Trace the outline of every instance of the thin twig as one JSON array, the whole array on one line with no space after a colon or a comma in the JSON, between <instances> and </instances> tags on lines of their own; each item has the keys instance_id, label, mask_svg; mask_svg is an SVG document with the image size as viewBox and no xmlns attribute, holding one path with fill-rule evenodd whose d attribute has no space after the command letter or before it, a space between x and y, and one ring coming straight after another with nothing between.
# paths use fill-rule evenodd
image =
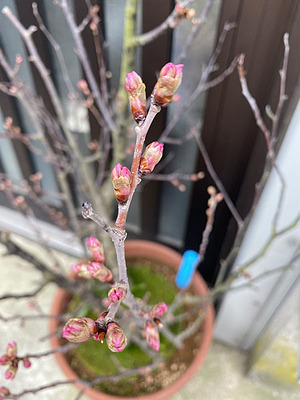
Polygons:
<instances>
[{"instance_id":1,"label":"thin twig","mask_svg":"<svg viewBox=\"0 0 300 400\"><path fill-rule=\"evenodd\" d=\"M58 59L62 74L63 79L67 88L69 92L69 94L75 94L75 89L70 79L70 78L66 64L60 47L52 35L46 27L39 13L37 3L33 2L32 5L33 13L39 25L40 30L42 31L55 51Z\"/></svg>"},{"instance_id":2,"label":"thin twig","mask_svg":"<svg viewBox=\"0 0 300 400\"><path fill-rule=\"evenodd\" d=\"M100 199L97 195L94 188L87 165L83 162L83 158L77 143L72 133L67 126L66 119L63 113L63 108L56 89L47 69L39 54L32 38L32 34L37 30L37 26L31 26L27 29L24 27L12 12L9 7L5 6L2 11L17 29L25 43L30 55L32 61L36 67L46 87L49 94L57 116L65 134L72 151L73 151L78 160L78 166L82 176L82 186L89 192L91 197L95 203L98 203Z\"/></svg>"},{"instance_id":3,"label":"thin twig","mask_svg":"<svg viewBox=\"0 0 300 400\"><path fill-rule=\"evenodd\" d=\"M89 58L84 45L80 32L76 23L73 15L69 7L67 0L61 0L60 5L62 9L76 45L76 51L85 72L87 79L95 97L95 100L104 119L107 124L112 131L116 131L116 126L111 116L111 113L103 101L95 78L93 73L89 62Z\"/></svg>"},{"instance_id":4,"label":"thin twig","mask_svg":"<svg viewBox=\"0 0 300 400\"><path fill-rule=\"evenodd\" d=\"M199 95L205 91L205 90L214 86L222 81L229 75L233 72L237 63L237 58L234 58L229 67L224 71L216 78L215 78L210 82L208 82L209 77L212 72L216 70L216 62L219 55L222 49L228 32L235 27L235 24L229 23L225 23L223 30L219 38L218 43L212 55L211 56L207 66L203 70L198 84L195 90L187 98L182 108L172 119L162 133L159 139L160 142L167 142L167 138L176 125L183 116L190 108L191 104L197 99Z\"/></svg>"},{"instance_id":5,"label":"thin twig","mask_svg":"<svg viewBox=\"0 0 300 400\"><path fill-rule=\"evenodd\" d=\"M238 211L234 205L229 195L222 182L218 176L214 168L207 152L205 146L199 133L197 129L193 129L194 136L202 156L207 169L215 184L219 191L223 194L224 200L232 215L240 228L243 224L243 221Z\"/></svg>"},{"instance_id":6,"label":"thin twig","mask_svg":"<svg viewBox=\"0 0 300 400\"><path fill-rule=\"evenodd\" d=\"M208 14L212 7L214 2L214 0L208 0L205 5L200 15L193 24L191 31L184 45L178 60L175 62L179 64L183 63L192 44L195 40L201 29L204 23L207 19Z\"/></svg>"},{"instance_id":7,"label":"thin twig","mask_svg":"<svg viewBox=\"0 0 300 400\"><path fill-rule=\"evenodd\" d=\"M177 11L175 7L170 15L169 15L165 21L164 21L158 26L153 29L152 30L140 35L134 39L132 44L135 45L145 46L147 44L153 41L159 37L165 32L169 29L173 29L184 19L179 16ZM180 7L184 8L188 7L194 0L185 0L180 3Z\"/></svg>"},{"instance_id":8,"label":"thin twig","mask_svg":"<svg viewBox=\"0 0 300 400\"><path fill-rule=\"evenodd\" d=\"M280 76L280 89L279 98L276 110L273 121L273 124L271 132L271 136L272 140L274 140L278 132L278 127L279 121L284 103L287 99L286 90L286 80L288 64L289 54L290 49L289 42L289 34L285 33L283 38L284 46L284 53L283 64L282 68L279 72Z\"/></svg>"},{"instance_id":9,"label":"thin twig","mask_svg":"<svg viewBox=\"0 0 300 400\"><path fill-rule=\"evenodd\" d=\"M36 289L32 291L23 293L10 293L0 296L0 301L10 299L16 299L29 298L34 297L42 291L43 289L49 282L45 281L47 282L44 282ZM2 316L1 319L3 319Z\"/></svg>"}]
</instances>

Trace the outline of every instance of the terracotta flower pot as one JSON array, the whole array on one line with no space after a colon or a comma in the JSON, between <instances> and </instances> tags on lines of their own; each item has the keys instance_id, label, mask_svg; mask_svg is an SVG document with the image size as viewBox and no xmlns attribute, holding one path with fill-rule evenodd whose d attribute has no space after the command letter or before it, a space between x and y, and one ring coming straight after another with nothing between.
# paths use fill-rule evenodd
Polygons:
<instances>
[{"instance_id":1,"label":"terracotta flower pot","mask_svg":"<svg viewBox=\"0 0 300 400\"><path fill-rule=\"evenodd\" d=\"M147 395L139 396L138 398L142 400L161 400L166 399L179 391L196 373L203 362L208 352L212 339L214 316L214 308L210 305L207 309L202 328L202 333L203 337L199 349L192 362L181 376L174 382L157 392ZM127 241L125 246L127 258L139 258L148 259L149 261L158 262L165 264L177 270L180 264L182 256L177 252L165 246L147 241L134 240ZM51 315L55 316L60 315L65 305L69 298L69 294L64 289L59 289L55 296L51 311ZM123 397L106 394L92 388L85 389L85 394L96 400L115 400L123 398L127 400L136 400L137 397ZM79 379L75 372L71 368L64 354L60 353L54 353L57 361L63 371L70 380L74 380ZM192 284L193 290L200 295L207 294L208 289L205 283L199 274L195 274ZM54 332L58 327L59 322L54 319L50 319L50 332ZM60 346L59 340L54 334L51 338L51 344L54 349ZM82 385L76 385L80 390Z\"/></svg>"}]
</instances>

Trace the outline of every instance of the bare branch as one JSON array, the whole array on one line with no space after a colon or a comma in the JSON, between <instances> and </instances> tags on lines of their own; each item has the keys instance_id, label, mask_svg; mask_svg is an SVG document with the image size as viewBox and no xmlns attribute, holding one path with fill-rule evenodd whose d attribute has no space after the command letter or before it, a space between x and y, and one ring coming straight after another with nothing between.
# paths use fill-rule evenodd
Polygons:
<instances>
[{"instance_id":1,"label":"bare branch","mask_svg":"<svg viewBox=\"0 0 300 400\"><path fill-rule=\"evenodd\" d=\"M232 73L236 65L237 60L236 58L232 61L230 66L211 82L208 81L210 74L216 70L216 61L221 51L226 38L228 32L235 27L235 24L225 23L216 48L213 53L207 65L202 72L200 80L195 90L187 98L182 108L172 119L162 133L159 140L162 142L167 142L167 138L176 125L183 116L190 108L193 102L197 99L199 95L207 89L212 87L224 80L226 77Z\"/></svg>"},{"instance_id":2,"label":"bare branch","mask_svg":"<svg viewBox=\"0 0 300 400\"><path fill-rule=\"evenodd\" d=\"M97 83L90 66L89 59L88 55L84 46L80 32L77 26L72 13L66 0L61 0L61 7L65 16L67 22L69 26L76 45L77 54L81 62L87 77L87 79L95 97L95 100L104 119L107 124L112 131L116 131L116 126L111 116L111 113L106 106L102 99Z\"/></svg>"},{"instance_id":3,"label":"bare branch","mask_svg":"<svg viewBox=\"0 0 300 400\"><path fill-rule=\"evenodd\" d=\"M214 0L208 0L205 5L200 16L199 16L193 24L191 31L189 35L185 44L184 45L178 60L176 63L183 63L192 44L195 40L201 29L204 23L207 19L208 14L212 7L214 3Z\"/></svg>"},{"instance_id":4,"label":"bare branch","mask_svg":"<svg viewBox=\"0 0 300 400\"><path fill-rule=\"evenodd\" d=\"M32 291L25 293L11 293L0 296L0 301L10 299L16 299L29 298L34 297L42 291L42 290L49 282L45 281L47 282L44 282L36 289ZM2 317L0 319L1 319L8 320Z\"/></svg>"},{"instance_id":5,"label":"bare branch","mask_svg":"<svg viewBox=\"0 0 300 400\"><path fill-rule=\"evenodd\" d=\"M274 116L272 130L271 129L271 134L272 140L274 140L278 132L278 125L282 110L284 103L287 99L286 90L286 80L288 64L289 54L290 49L289 44L289 34L285 33L283 40L284 44L284 55L283 64L282 68L279 73L280 75L280 89L279 98L276 111Z\"/></svg>"},{"instance_id":6,"label":"bare branch","mask_svg":"<svg viewBox=\"0 0 300 400\"><path fill-rule=\"evenodd\" d=\"M75 89L70 79L70 78L66 64L60 47L54 38L46 27L39 13L37 3L33 2L32 5L33 13L39 25L39 27L44 34L55 51L59 62L62 73L62 76L66 86L69 92L69 94L73 94L72 95L73 100L76 93Z\"/></svg>"},{"instance_id":7,"label":"bare branch","mask_svg":"<svg viewBox=\"0 0 300 400\"><path fill-rule=\"evenodd\" d=\"M217 174L212 164L201 137L197 129L193 129L195 139L197 143L207 169L219 191L223 194L224 200L230 211L237 223L240 228L243 224L243 221L226 190L223 184Z\"/></svg>"}]
</instances>

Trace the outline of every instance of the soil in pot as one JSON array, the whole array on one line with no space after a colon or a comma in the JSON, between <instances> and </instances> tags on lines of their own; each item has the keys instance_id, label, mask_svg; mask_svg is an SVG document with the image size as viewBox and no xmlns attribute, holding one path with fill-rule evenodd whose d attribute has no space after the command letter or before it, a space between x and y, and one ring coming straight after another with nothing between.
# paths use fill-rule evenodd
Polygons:
<instances>
[{"instance_id":1,"label":"soil in pot","mask_svg":"<svg viewBox=\"0 0 300 400\"><path fill-rule=\"evenodd\" d=\"M166 361L153 371L143 370L144 374L134 375L118 380L117 384L108 381L94 387L102 392L117 396L133 397L153 393L170 385L182 375L193 360L199 348L202 338L201 328L185 342L183 348L178 349L160 333L161 344L160 353ZM93 340L81 344L78 348L67 353L66 356L72 368L81 379L90 380L98 376L118 374L125 369L132 369L142 367L151 362L151 357L136 344L130 344L122 353L113 353L109 351L106 345ZM150 262L143 259L129 261L128 273L131 283L131 289L134 295L140 298L148 297L148 304L155 304L163 300L166 304L171 304L177 293L177 289L174 283L175 279L175 271L170 267L164 264ZM181 332L188 322L181 322L176 323L170 327L174 334ZM80 299L74 297L69 304L68 312L73 310L80 304ZM85 308L80 315L95 318L90 309ZM98 294L104 297L106 293L101 287ZM122 328L126 322L121 319L117 318ZM194 314L190 322L195 318ZM125 333L129 331L125 328Z\"/></svg>"}]
</instances>

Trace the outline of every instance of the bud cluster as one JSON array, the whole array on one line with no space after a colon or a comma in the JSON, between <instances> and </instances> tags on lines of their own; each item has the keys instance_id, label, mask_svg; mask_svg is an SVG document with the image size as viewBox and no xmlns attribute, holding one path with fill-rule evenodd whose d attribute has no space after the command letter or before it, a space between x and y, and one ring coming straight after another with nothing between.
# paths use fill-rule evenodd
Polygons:
<instances>
[{"instance_id":1,"label":"bud cluster","mask_svg":"<svg viewBox=\"0 0 300 400\"><path fill-rule=\"evenodd\" d=\"M195 9L186 7L183 7L178 4L176 4L175 8L176 14L177 12L177 17L180 19L190 19L194 17L195 17L196 13Z\"/></svg>"},{"instance_id":2,"label":"bud cluster","mask_svg":"<svg viewBox=\"0 0 300 400\"><path fill-rule=\"evenodd\" d=\"M92 337L96 340L103 343L105 338L108 348L113 352L119 352L123 351L127 344L127 339L123 331L117 322L113 321L105 321L105 318L108 312L105 312L95 321L89 318L72 318L68 320L63 329L63 337L69 341L75 343L85 342Z\"/></svg>"},{"instance_id":3,"label":"bud cluster","mask_svg":"<svg viewBox=\"0 0 300 400\"><path fill-rule=\"evenodd\" d=\"M8 366L8 368L5 372L5 379L12 380L14 379L17 371L18 370L19 362L22 361L25 368L27 368L31 367L31 363L28 357L18 357L17 354L17 345L15 341L11 341L7 346L6 353L0 357L0 365L7 366ZM6 388L2 387L0 389L0 399L1 400L2 396L1 395L5 395L9 393L5 393Z\"/></svg>"},{"instance_id":4,"label":"bud cluster","mask_svg":"<svg viewBox=\"0 0 300 400\"><path fill-rule=\"evenodd\" d=\"M223 199L223 194L219 192L219 194L214 186L209 186L207 189L207 191L210 196L207 203L208 207L206 211L206 214L208 218L212 217L215 211L215 208L219 202L220 203Z\"/></svg>"},{"instance_id":5,"label":"bud cluster","mask_svg":"<svg viewBox=\"0 0 300 400\"><path fill-rule=\"evenodd\" d=\"M99 240L92 236L87 240L87 245L92 254L92 259L89 261L82 261L76 264L72 265L72 269L76 274L79 277L87 279L95 279L108 283L112 282L113 276L110 270L104 265L105 259L102 245Z\"/></svg>"},{"instance_id":6,"label":"bud cluster","mask_svg":"<svg viewBox=\"0 0 300 400\"><path fill-rule=\"evenodd\" d=\"M159 78L152 92L152 104L159 106L166 106L169 102L173 100L173 95L181 83L182 75L182 64L176 65L170 62L163 67L160 72ZM134 70L126 75L125 84L125 89L128 95L129 100L133 117L139 125L142 125L147 115L146 108L146 96L145 85L139 75ZM118 164L112 169L111 178L115 196L121 205L126 203L130 195L132 187L132 175L128 168ZM163 151L163 143L153 142L146 147L139 164L139 175L143 176L151 173L156 165L161 159ZM177 12L178 16L182 14L184 10L178 9Z\"/></svg>"}]
</instances>

